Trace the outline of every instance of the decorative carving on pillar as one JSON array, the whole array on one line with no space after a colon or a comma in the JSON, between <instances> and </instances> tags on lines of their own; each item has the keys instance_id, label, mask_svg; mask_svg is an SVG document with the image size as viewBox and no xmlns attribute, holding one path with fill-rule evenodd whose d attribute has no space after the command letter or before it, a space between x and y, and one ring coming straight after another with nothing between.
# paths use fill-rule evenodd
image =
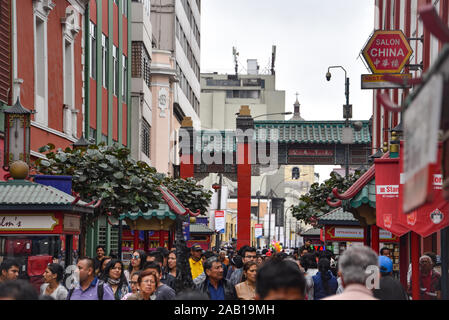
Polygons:
<instances>
[{"instance_id":1,"label":"decorative carving on pillar","mask_svg":"<svg viewBox=\"0 0 449 320\"><path fill-rule=\"evenodd\" d=\"M73 7L69 5L66 9L66 13L65 17L61 18L61 23L63 27L63 30L65 38L70 41L73 42L80 30L79 16L79 12Z\"/></svg>"},{"instance_id":2,"label":"decorative carving on pillar","mask_svg":"<svg viewBox=\"0 0 449 320\"><path fill-rule=\"evenodd\" d=\"M55 3L51 0L33 0L33 5L35 14L39 15L41 19L45 20L47 19L49 14L55 7Z\"/></svg>"},{"instance_id":3,"label":"decorative carving on pillar","mask_svg":"<svg viewBox=\"0 0 449 320\"><path fill-rule=\"evenodd\" d=\"M159 115L161 119L166 117L166 110L168 107L168 94L166 89L165 88L161 88L159 91L158 102L158 106L160 109L161 110Z\"/></svg>"}]
</instances>

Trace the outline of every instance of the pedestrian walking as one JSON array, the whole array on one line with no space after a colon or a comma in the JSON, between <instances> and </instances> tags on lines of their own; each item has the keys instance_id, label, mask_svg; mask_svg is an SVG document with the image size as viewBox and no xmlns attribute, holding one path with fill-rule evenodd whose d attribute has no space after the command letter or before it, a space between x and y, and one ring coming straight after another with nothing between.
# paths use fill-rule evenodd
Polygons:
<instances>
[{"instance_id":1,"label":"pedestrian walking","mask_svg":"<svg viewBox=\"0 0 449 320\"><path fill-rule=\"evenodd\" d=\"M301 257L300 262L302 268L304 269L305 273L304 275L306 280L306 294L305 299L308 300L313 300L314 295L313 286L313 279L312 277L316 275L318 271L318 268L315 254L313 253L306 253L305 255Z\"/></svg>"},{"instance_id":2,"label":"pedestrian walking","mask_svg":"<svg viewBox=\"0 0 449 320\"><path fill-rule=\"evenodd\" d=\"M111 259L107 264L101 279L110 286L114 294L115 300L120 300L127 294L131 291L131 289L125 276L124 271L123 264L120 260L116 259Z\"/></svg>"},{"instance_id":3,"label":"pedestrian walking","mask_svg":"<svg viewBox=\"0 0 449 320\"><path fill-rule=\"evenodd\" d=\"M258 266L256 262L252 261L249 261L244 264L243 269L243 281L235 286L237 297L241 300L255 300L256 290L256 284L257 270Z\"/></svg>"},{"instance_id":4,"label":"pedestrian walking","mask_svg":"<svg viewBox=\"0 0 449 320\"><path fill-rule=\"evenodd\" d=\"M94 259L94 267L96 271L100 269L102 261L105 256L105 254L106 250L104 246L100 245L99 244L96 248L96 256Z\"/></svg>"},{"instance_id":5,"label":"pedestrian walking","mask_svg":"<svg viewBox=\"0 0 449 320\"><path fill-rule=\"evenodd\" d=\"M6 281L9 280L17 280L19 276L19 270L20 266L18 262L14 259L12 259L8 258L1 263L0 270L0 282Z\"/></svg>"},{"instance_id":6,"label":"pedestrian walking","mask_svg":"<svg viewBox=\"0 0 449 320\"><path fill-rule=\"evenodd\" d=\"M128 267L128 270L125 271L125 275L128 281L129 281L133 273L138 271L142 271L144 266L146 263L146 253L142 250L137 250L135 251L134 251L131 257L130 263Z\"/></svg>"},{"instance_id":7,"label":"pedestrian walking","mask_svg":"<svg viewBox=\"0 0 449 320\"><path fill-rule=\"evenodd\" d=\"M189 259L189 262L193 280L200 275L204 271L203 266L202 260L201 259L203 252L203 251L202 247L198 244L194 244L191 248L191 255Z\"/></svg>"},{"instance_id":8,"label":"pedestrian walking","mask_svg":"<svg viewBox=\"0 0 449 320\"><path fill-rule=\"evenodd\" d=\"M380 255L379 258L379 263L380 273L381 277L379 281L379 288L375 288L373 291L374 297L375 297L381 300L408 300L408 296L405 290L402 286L401 283L392 276L393 267L393 263L391 259L386 255Z\"/></svg>"},{"instance_id":9,"label":"pedestrian walking","mask_svg":"<svg viewBox=\"0 0 449 320\"><path fill-rule=\"evenodd\" d=\"M193 281L196 287L198 285L206 279L206 273L203 271L200 275L196 277ZM204 263L208 258L216 256L214 252L212 251L207 251L205 252L204 252L201 258L202 260L203 266L204 264Z\"/></svg>"},{"instance_id":10,"label":"pedestrian walking","mask_svg":"<svg viewBox=\"0 0 449 320\"><path fill-rule=\"evenodd\" d=\"M44 282L40 288L40 296L49 296L56 300L66 300L68 294L68 290L61 284L64 274L64 270L63 270L62 266L56 263L52 263L47 266L43 275Z\"/></svg>"},{"instance_id":11,"label":"pedestrian walking","mask_svg":"<svg viewBox=\"0 0 449 320\"><path fill-rule=\"evenodd\" d=\"M256 249L253 247L245 246L241 248L240 255L241 255L243 264L250 261L256 261L257 254L256 253ZM241 282L242 282L243 270L243 266L240 268L235 270L231 276L230 279L231 284L234 286Z\"/></svg>"},{"instance_id":12,"label":"pedestrian walking","mask_svg":"<svg viewBox=\"0 0 449 320\"><path fill-rule=\"evenodd\" d=\"M225 279L228 280L230 279L234 271L244 266L243 265L243 264L241 256L237 255L234 255L230 260L230 265L227 273Z\"/></svg>"},{"instance_id":13,"label":"pedestrian walking","mask_svg":"<svg viewBox=\"0 0 449 320\"><path fill-rule=\"evenodd\" d=\"M160 282L167 285L172 288L174 288L175 281L176 277L169 274L164 267L164 259L163 254L159 251L151 251L147 257L147 262L146 266L149 262L153 262L159 264L161 271L161 277L159 281Z\"/></svg>"},{"instance_id":14,"label":"pedestrian walking","mask_svg":"<svg viewBox=\"0 0 449 320\"><path fill-rule=\"evenodd\" d=\"M94 260L88 257L81 257L78 261L77 265L79 278L79 282L74 288L70 289L66 300L114 300L114 295L112 290L110 286L106 283L99 279L95 276L94 267Z\"/></svg>"},{"instance_id":15,"label":"pedestrian walking","mask_svg":"<svg viewBox=\"0 0 449 320\"><path fill-rule=\"evenodd\" d=\"M341 279L344 289L343 293L334 295L323 299L324 300L378 300L373 295L372 291L367 288L367 281L369 276L373 274L369 270L374 266L378 266L378 258L376 253L370 248L366 246L352 246L347 249L339 259L339 271L341 274ZM375 271L374 267L371 271Z\"/></svg>"},{"instance_id":16,"label":"pedestrian walking","mask_svg":"<svg viewBox=\"0 0 449 320\"><path fill-rule=\"evenodd\" d=\"M171 251L168 256L167 265L168 269L168 273L175 278L176 278L176 261L177 263L176 255L176 251Z\"/></svg>"},{"instance_id":17,"label":"pedestrian walking","mask_svg":"<svg viewBox=\"0 0 449 320\"><path fill-rule=\"evenodd\" d=\"M441 299L441 275L435 271L432 259L429 255L424 255L420 257L419 261L420 297L421 300L437 300ZM413 283L410 284L409 291L410 295L412 291Z\"/></svg>"},{"instance_id":18,"label":"pedestrian walking","mask_svg":"<svg viewBox=\"0 0 449 320\"><path fill-rule=\"evenodd\" d=\"M230 282L223 278L223 268L221 263L217 257L213 256L206 260L204 264L204 268L206 275L206 279L201 283L197 287L199 291L208 295L211 300L236 300L237 298L235 288Z\"/></svg>"},{"instance_id":19,"label":"pedestrian walking","mask_svg":"<svg viewBox=\"0 0 449 320\"><path fill-rule=\"evenodd\" d=\"M98 278L102 278L104 274L106 266L112 259L110 256L104 256L102 260L101 261L100 267L96 272L96 274Z\"/></svg>"},{"instance_id":20,"label":"pedestrian walking","mask_svg":"<svg viewBox=\"0 0 449 320\"><path fill-rule=\"evenodd\" d=\"M318 263L318 272L312 277L313 283L313 300L320 300L324 298L335 294L337 290L338 286L337 280L332 273L330 269L330 261L326 258L321 258Z\"/></svg>"},{"instance_id":21,"label":"pedestrian walking","mask_svg":"<svg viewBox=\"0 0 449 320\"><path fill-rule=\"evenodd\" d=\"M28 281L24 280L19 280L6 280L0 283L0 300L38 300L39 298L37 293L35 289Z\"/></svg>"},{"instance_id":22,"label":"pedestrian walking","mask_svg":"<svg viewBox=\"0 0 449 320\"><path fill-rule=\"evenodd\" d=\"M128 300L129 297L134 294L137 294L139 289L138 286L138 279L141 272L139 271L137 271L133 273L129 282L130 287L131 291L121 298L121 300Z\"/></svg>"},{"instance_id":23,"label":"pedestrian walking","mask_svg":"<svg viewBox=\"0 0 449 320\"><path fill-rule=\"evenodd\" d=\"M158 263L152 262L145 264L144 271L149 271L155 273L157 279L156 296L156 300L174 300L176 294L173 288L161 282L162 274L161 266Z\"/></svg>"},{"instance_id":24,"label":"pedestrian walking","mask_svg":"<svg viewBox=\"0 0 449 320\"><path fill-rule=\"evenodd\" d=\"M297 264L289 260L278 260L274 259L265 262L257 271L256 284L256 300L303 300L306 286L306 281L304 276Z\"/></svg>"},{"instance_id":25,"label":"pedestrian walking","mask_svg":"<svg viewBox=\"0 0 449 320\"><path fill-rule=\"evenodd\" d=\"M159 283L157 275L153 271L149 270L145 270L140 272L137 280L138 291L128 296L126 300L156 300L156 293L157 287Z\"/></svg>"}]
</instances>

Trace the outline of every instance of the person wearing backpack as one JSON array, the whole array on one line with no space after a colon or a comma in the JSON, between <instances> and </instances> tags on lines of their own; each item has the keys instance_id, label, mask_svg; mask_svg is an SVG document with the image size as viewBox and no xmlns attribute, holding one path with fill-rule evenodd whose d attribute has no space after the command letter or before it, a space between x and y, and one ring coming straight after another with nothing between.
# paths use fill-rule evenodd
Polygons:
<instances>
[{"instance_id":1,"label":"person wearing backpack","mask_svg":"<svg viewBox=\"0 0 449 320\"><path fill-rule=\"evenodd\" d=\"M95 277L94 264L94 260L88 257L83 257L78 260L77 266L79 275L79 283L73 288L68 292L67 300L115 300L113 292L110 286L102 281Z\"/></svg>"}]
</instances>

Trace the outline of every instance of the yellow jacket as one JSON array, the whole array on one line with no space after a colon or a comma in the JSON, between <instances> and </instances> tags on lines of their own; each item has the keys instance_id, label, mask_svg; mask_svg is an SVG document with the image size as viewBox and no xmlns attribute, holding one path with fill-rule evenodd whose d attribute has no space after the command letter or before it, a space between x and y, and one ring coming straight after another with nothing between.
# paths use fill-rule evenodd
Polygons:
<instances>
[{"instance_id":1,"label":"yellow jacket","mask_svg":"<svg viewBox=\"0 0 449 320\"><path fill-rule=\"evenodd\" d=\"M202 260L197 261L193 260L195 259L189 258L189 262L191 270L192 275L192 279L194 279L204 272L203 267Z\"/></svg>"}]
</instances>

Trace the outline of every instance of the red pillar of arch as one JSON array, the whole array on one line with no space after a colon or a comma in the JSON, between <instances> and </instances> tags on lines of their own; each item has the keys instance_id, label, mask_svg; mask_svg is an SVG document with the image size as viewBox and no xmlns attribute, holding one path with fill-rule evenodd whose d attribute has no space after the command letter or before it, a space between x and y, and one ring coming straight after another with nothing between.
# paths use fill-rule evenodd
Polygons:
<instances>
[{"instance_id":1,"label":"red pillar of arch","mask_svg":"<svg viewBox=\"0 0 449 320\"><path fill-rule=\"evenodd\" d=\"M237 152L236 156L237 162L237 183L238 181L237 194L238 198L237 203L237 223L238 227L237 232L237 249L239 249L245 245L251 245L251 161L252 163L251 155L252 131L247 130L254 130L254 122L250 112L249 106L241 106L239 114L236 120L237 136Z\"/></svg>"},{"instance_id":2,"label":"red pillar of arch","mask_svg":"<svg viewBox=\"0 0 449 320\"><path fill-rule=\"evenodd\" d=\"M249 143L239 143L237 147L237 159L242 160L237 162L238 199L237 204L238 225L237 236L237 249L239 249L245 245L251 245L251 171L250 156L249 152L250 148Z\"/></svg>"}]
</instances>

